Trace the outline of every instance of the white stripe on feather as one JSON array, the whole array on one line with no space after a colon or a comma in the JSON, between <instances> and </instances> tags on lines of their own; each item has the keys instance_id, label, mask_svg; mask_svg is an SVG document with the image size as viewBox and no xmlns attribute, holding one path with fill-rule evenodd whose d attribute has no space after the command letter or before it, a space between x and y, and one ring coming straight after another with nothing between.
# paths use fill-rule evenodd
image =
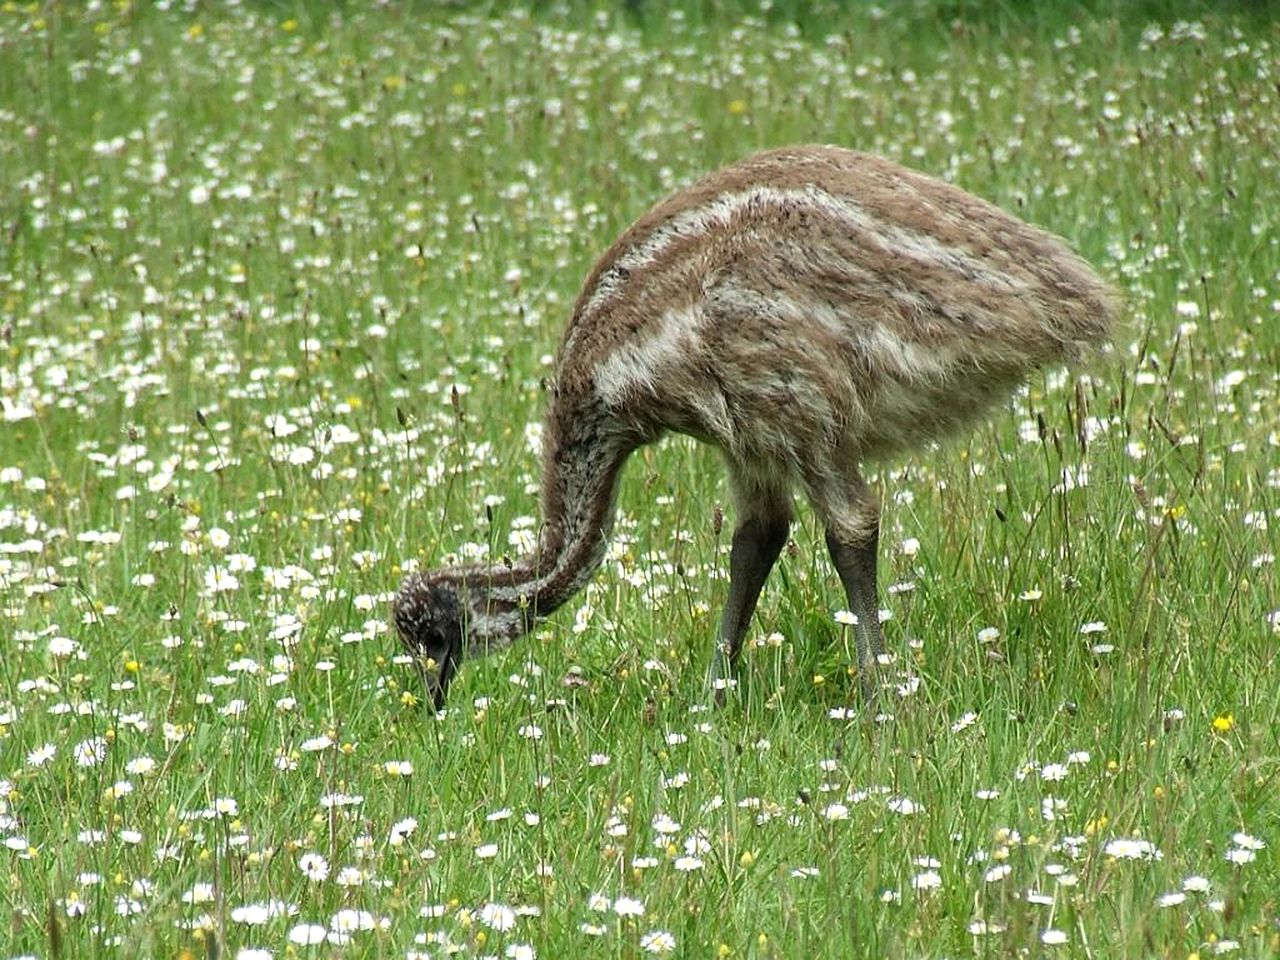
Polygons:
<instances>
[{"instance_id":1,"label":"white stripe on feather","mask_svg":"<svg viewBox=\"0 0 1280 960\"><path fill-rule=\"evenodd\" d=\"M850 228L853 233L885 252L955 273L973 282L1009 292L1025 291L1026 283L1021 277L1002 272L964 248L947 245L932 235L885 221L850 199L811 185L803 188L782 190L758 185L741 192L722 194L701 206L680 211L619 256L600 277L582 309L582 316L588 316L619 293L632 273L653 264L671 246L683 240L703 237L728 226L737 215L754 205L797 208L812 207Z\"/></svg>"}]
</instances>

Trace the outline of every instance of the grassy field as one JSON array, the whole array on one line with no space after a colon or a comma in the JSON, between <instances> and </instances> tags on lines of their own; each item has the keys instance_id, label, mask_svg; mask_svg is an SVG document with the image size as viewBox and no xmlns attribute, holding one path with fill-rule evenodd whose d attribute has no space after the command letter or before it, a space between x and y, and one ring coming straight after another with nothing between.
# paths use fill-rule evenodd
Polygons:
<instances>
[{"instance_id":1,"label":"grassy field","mask_svg":"<svg viewBox=\"0 0 1280 960\"><path fill-rule=\"evenodd\" d=\"M4 4L0 21L0 849L6 908L0 957L641 957L1272 957L1280 950L1280 601L1275 562L1280 531L1280 32L1216 16L1164 23L1056 13L1047 21L953 19L942 7L871 8L802 22L642 11L629 19L500 12L177 4ZM1086 372L1048 372L971 437L883 468L882 598L896 671L875 725L845 714L856 698L840 590L808 512L760 603L736 703L707 711L703 681L725 584L731 510L716 456L678 437L643 451L627 469L616 541L591 587L514 650L465 668L441 717L422 709L386 624L388 599L405 571L461 558L520 554L536 530L538 425L557 335L588 266L626 223L671 189L756 147L828 141L880 152L953 181L1071 239L1125 293L1125 324L1112 355Z\"/></svg>"}]
</instances>

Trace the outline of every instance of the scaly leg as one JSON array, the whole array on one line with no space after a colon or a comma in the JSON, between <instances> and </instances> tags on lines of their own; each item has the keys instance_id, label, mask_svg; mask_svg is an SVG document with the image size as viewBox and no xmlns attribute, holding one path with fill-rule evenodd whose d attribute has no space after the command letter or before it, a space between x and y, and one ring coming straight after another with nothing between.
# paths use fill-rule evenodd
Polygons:
<instances>
[{"instance_id":1,"label":"scaly leg","mask_svg":"<svg viewBox=\"0 0 1280 960\"><path fill-rule=\"evenodd\" d=\"M877 587L877 555L879 528L879 507L877 499L860 475L855 472L836 481L826 476L809 479L810 495L825 524L827 547L845 592L850 610L858 620L854 628L859 682L864 703L871 705L875 699L878 658L886 651L880 626Z\"/></svg>"},{"instance_id":2,"label":"scaly leg","mask_svg":"<svg viewBox=\"0 0 1280 960\"><path fill-rule=\"evenodd\" d=\"M878 522L867 537L859 540L846 541L829 529L826 538L827 546L846 593L850 611L858 618L854 628L860 687L864 702L870 705L875 697L878 659L885 651L883 636L879 623L879 611L877 595L877 562Z\"/></svg>"},{"instance_id":3,"label":"scaly leg","mask_svg":"<svg viewBox=\"0 0 1280 960\"><path fill-rule=\"evenodd\" d=\"M710 680L717 706L724 706L728 682L731 678L761 590L788 538L790 522L790 507L785 497L764 496L752 502L739 495L739 502L747 513L734 531L730 556L730 584L721 619L718 640L710 672Z\"/></svg>"}]
</instances>

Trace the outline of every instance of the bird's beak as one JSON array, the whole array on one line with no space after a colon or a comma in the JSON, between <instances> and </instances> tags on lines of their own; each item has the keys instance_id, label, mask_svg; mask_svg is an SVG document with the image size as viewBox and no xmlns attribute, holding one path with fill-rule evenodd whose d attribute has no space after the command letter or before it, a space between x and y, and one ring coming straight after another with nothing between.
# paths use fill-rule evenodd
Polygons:
<instances>
[{"instance_id":1,"label":"bird's beak","mask_svg":"<svg viewBox=\"0 0 1280 960\"><path fill-rule=\"evenodd\" d=\"M424 657L417 659L418 667L426 687L426 692L432 703L433 709L437 712L443 709L448 686L454 672L454 657L446 656L442 662L430 657Z\"/></svg>"}]
</instances>

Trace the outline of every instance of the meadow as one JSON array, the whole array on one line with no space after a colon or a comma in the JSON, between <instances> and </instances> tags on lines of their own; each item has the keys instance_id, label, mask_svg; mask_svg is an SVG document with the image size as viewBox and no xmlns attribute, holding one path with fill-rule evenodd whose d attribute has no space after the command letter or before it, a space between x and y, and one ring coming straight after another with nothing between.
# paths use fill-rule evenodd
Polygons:
<instances>
[{"instance_id":1,"label":"meadow","mask_svg":"<svg viewBox=\"0 0 1280 960\"><path fill-rule=\"evenodd\" d=\"M1221 12L1161 20L1056 7L1042 18L984 17L925 2L793 18L635 5L615 11L171 3L5 4L0 13L0 855L0 957L320 957L1268 957L1280 954L1280 588L1280 31ZM583 594L510 651L466 665L441 715L428 710L387 622L389 598L405 572L462 559L521 555L536 537L540 419L558 335L588 267L626 224L675 187L756 148L812 140L873 150L954 182L1068 238L1124 295L1124 323L1109 354L1084 370L1045 372L973 434L882 467L881 605L893 661L876 718L861 715L842 593L808 511L762 597L733 701L710 710L704 681L724 589L733 509L714 453L672 437L632 458L607 563Z\"/></svg>"}]
</instances>

